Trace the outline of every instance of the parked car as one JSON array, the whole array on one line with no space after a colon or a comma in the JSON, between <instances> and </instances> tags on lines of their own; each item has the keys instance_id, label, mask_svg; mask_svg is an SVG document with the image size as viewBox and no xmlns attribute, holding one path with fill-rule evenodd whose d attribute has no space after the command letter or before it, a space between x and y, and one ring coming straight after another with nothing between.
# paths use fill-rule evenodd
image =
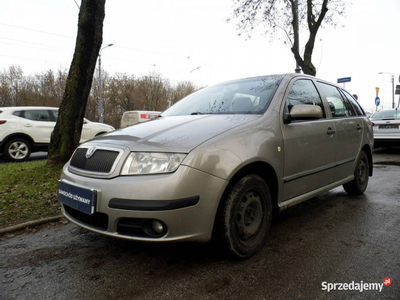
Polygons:
<instances>
[{"instance_id":1,"label":"parked car","mask_svg":"<svg viewBox=\"0 0 400 300\"><path fill-rule=\"evenodd\" d=\"M124 112L121 119L120 128L124 128L130 126L140 123L145 122L157 117L162 112L158 111L140 111L136 110L138 111L128 111Z\"/></svg>"},{"instance_id":2,"label":"parked car","mask_svg":"<svg viewBox=\"0 0 400 300\"><path fill-rule=\"evenodd\" d=\"M51 107L27 106L25 107L0 107L0 153L3 153L5 159L11 161L18 162L27 160L32 152L43 151L47 151L50 141L51 134L55 126L58 115L58 108ZM96 136L115 130L113 127L105 124L94 122L84 119L80 143L84 142Z\"/></svg>"},{"instance_id":3,"label":"parked car","mask_svg":"<svg viewBox=\"0 0 400 300\"><path fill-rule=\"evenodd\" d=\"M349 93L338 86L306 75L286 74L234 80L205 88L186 97L165 111L157 119L115 131L105 136L96 138L79 146L63 169L58 188L58 199L63 205L63 213L66 218L82 227L107 236L147 242L188 241L206 242L213 237L222 243L227 252L236 257L248 257L256 253L265 243L274 209L282 210L341 185L350 194L363 194L372 173L373 134L371 124L360 106Z\"/></svg>"},{"instance_id":4,"label":"parked car","mask_svg":"<svg viewBox=\"0 0 400 300\"><path fill-rule=\"evenodd\" d=\"M395 109L382 110L375 113L371 116L371 121L373 126L374 136L374 147L380 147L384 146L388 147L393 146L400 146L400 112L398 108Z\"/></svg>"}]
</instances>

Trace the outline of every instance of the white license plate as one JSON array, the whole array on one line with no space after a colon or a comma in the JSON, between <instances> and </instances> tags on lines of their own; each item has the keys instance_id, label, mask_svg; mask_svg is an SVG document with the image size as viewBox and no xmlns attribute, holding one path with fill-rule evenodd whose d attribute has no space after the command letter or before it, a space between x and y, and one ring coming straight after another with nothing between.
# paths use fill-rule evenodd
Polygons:
<instances>
[{"instance_id":1,"label":"white license plate","mask_svg":"<svg viewBox=\"0 0 400 300\"><path fill-rule=\"evenodd\" d=\"M68 184L60 180L58 182L58 186L57 199L64 204L87 214L93 214L95 210L96 201L97 195L97 191L93 189L79 187L74 185Z\"/></svg>"},{"instance_id":2,"label":"white license plate","mask_svg":"<svg viewBox=\"0 0 400 300\"><path fill-rule=\"evenodd\" d=\"M399 129L399 125L389 124L385 125L379 125L379 129Z\"/></svg>"}]
</instances>

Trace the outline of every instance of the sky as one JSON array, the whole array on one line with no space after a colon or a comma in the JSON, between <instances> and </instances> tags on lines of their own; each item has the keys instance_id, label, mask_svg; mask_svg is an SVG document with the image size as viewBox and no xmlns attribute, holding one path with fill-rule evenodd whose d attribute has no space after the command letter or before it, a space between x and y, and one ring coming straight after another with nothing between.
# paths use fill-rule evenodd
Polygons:
<instances>
[{"instance_id":1,"label":"sky","mask_svg":"<svg viewBox=\"0 0 400 300\"><path fill-rule=\"evenodd\" d=\"M103 47L114 44L101 51L102 70L112 75L118 73L139 76L151 75L154 71L174 83L188 80L200 87L232 79L253 76L294 72L295 62L289 47L280 40L272 40L261 33L262 28L257 28L251 39L239 36L234 21L226 22L232 15L234 0L106 0L106 13L103 29ZM357 95L362 106L368 111L375 110L376 87L379 87L380 109L392 107L392 75L395 86L399 84L400 66L400 0L345 0L353 3L346 8L346 17L341 19L338 28L323 28L318 34L312 61L317 68L317 77L335 83L338 78L351 77L351 81L341 85L351 93ZM69 69L75 46L80 0L0 0L0 70L4 71L13 65L20 66L25 75L32 75L50 70ZM301 40L303 46L306 38L303 32ZM395 100L396 107L400 98L397 94Z\"/></svg>"}]
</instances>

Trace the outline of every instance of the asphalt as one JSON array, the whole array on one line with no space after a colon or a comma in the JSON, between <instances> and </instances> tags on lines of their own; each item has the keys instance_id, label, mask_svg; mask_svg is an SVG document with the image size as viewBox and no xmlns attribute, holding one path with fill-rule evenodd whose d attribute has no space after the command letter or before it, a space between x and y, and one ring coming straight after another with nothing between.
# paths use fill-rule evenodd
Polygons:
<instances>
[{"instance_id":1,"label":"asphalt","mask_svg":"<svg viewBox=\"0 0 400 300\"><path fill-rule=\"evenodd\" d=\"M374 175L371 179L365 194L358 196L348 196L341 186L288 209L277 216L271 227L266 245L253 257L246 260L230 260L214 244L176 243L157 244L133 242L104 236L84 229L62 219L58 221L0 236L0 300L10 300L14 299L101 300L117 299L124 300L173 300L180 299L217 300L308 299L325 300L350 299L354 300L375 299L400 299L400 264L398 230L400 226L400 189L398 180L400 151L377 150L375 154ZM357 290L353 287L362 284L380 285L382 290ZM344 283L346 287L353 286L352 290L338 290ZM390 286L383 286L388 277L393 282Z\"/></svg>"}]
</instances>

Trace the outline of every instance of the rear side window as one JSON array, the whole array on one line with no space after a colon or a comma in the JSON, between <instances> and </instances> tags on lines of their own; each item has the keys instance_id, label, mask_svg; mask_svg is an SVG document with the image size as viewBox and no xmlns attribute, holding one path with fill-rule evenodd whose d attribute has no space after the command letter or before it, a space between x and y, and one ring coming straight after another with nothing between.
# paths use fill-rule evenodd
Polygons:
<instances>
[{"instance_id":1,"label":"rear side window","mask_svg":"<svg viewBox=\"0 0 400 300\"><path fill-rule=\"evenodd\" d=\"M346 97L349 102L351 103L357 114L358 115L365 115L365 114L362 108L358 102L347 92L343 90L342 91Z\"/></svg>"},{"instance_id":2,"label":"rear side window","mask_svg":"<svg viewBox=\"0 0 400 300\"><path fill-rule=\"evenodd\" d=\"M16 111L12 113L14 116L22 117L23 113L23 111Z\"/></svg>"},{"instance_id":3,"label":"rear side window","mask_svg":"<svg viewBox=\"0 0 400 300\"><path fill-rule=\"evenodd\" d=\"M25 110L24 113L23 117L30 120L37 121L43 121L48 122L53 121L52 117L49 112L48 110Z\"/></svg>"},{"instance_id":4,"label":"rear side window","mask_svg":"<svg viewBox=\"0 0 400 300\"><path fill-rule=\"evenodd\" d=\"M296 105L313 105L320 106L325 116L325 112L322 101L318 92L314 84L311 80L302 79L296 81L292 86L287 99L287 106L290 113L292 107Z\"/></svg>"},{"instance_id":5,"label":"rear side window","mask_svg":"<svg viewBox=\"0 0 400 300\"><path fill-rule=\"evenodd\" d=\"M355 116L356 114L355 110L347 99L343 97L337 87L330 85L324 83L318 82L318 87L322 90L325 95L332 113L332 116L336 118L340 117L344 117Z\"/></svg>"},{"instance_id":6,"label":"rear side window","mask_svg":"<svg viewBox=\"0 0 400 300\"><path fill-rule=\"evenodd\" d=\"M51 110L51 113L53 117L53 121L57 121L59 112L58 110Z\"/></svg>"}]
</instances>

